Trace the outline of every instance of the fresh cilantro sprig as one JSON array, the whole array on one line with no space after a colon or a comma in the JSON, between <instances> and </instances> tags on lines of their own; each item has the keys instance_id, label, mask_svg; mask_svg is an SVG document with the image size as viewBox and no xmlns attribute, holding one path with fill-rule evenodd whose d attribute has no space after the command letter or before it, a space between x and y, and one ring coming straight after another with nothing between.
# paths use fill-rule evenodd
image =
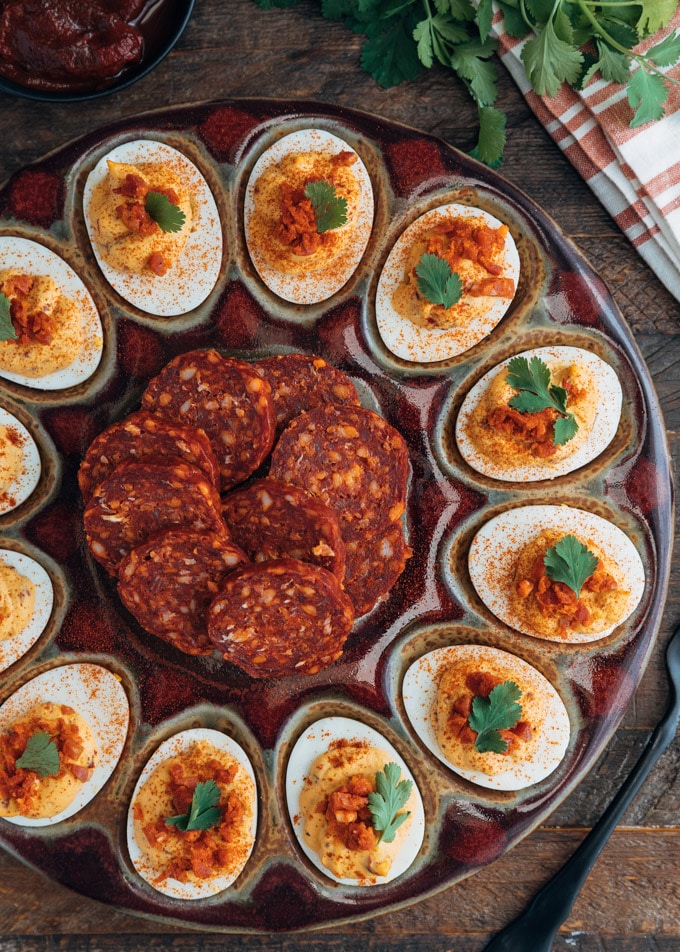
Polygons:
<instances>
[{"instance_id":1,"label":"fresh cilantro sprig","mask_svg":"<svg viewBox=\"0 0 680 952\"><path fill-rule=\"evenodd\" d=\"M195 830L203 831L212 828L221 818L223 812L216 806L220 799L221 793L220 789L213 779L196 784L189 812L174 816L168 817L164 820L167 825L174 826L184 832Z\"/></svg>"},{"instance_id":2,"label":"fresh cilantro sprig","mask_svg":"<svg viewBox=\"0 0 680 952\"><path fill-rule=\"evenodd\" d=\"M11 319L11 301L4 293L0 292L0 341L11 340L17 340L18 338Z\"/></svg>"},{"instance_id":3,"label":"fresh cilantro sprig","mask_svg":"<svg viewBox=\"0 0 680 952\"><path fill-rule=\"evenodd\" d=\"M410 811L401 812L409 798L413 784L411 780L400 780L401 772L399 766L395 763L387 763L381 772L376 773L376 792L370 793L368 797L368 804L373 820L373 828L380 833L378 844L382 841L388 843L393 842L397 830L406 820L410 815Z\"/></svg>"},{"instance_id":4,"label":"fresh cilantro sprig","mask_svg":"<svg viewBox=\"0 0 680 952\"><path fill-rule=\"evenodd\" d=\"M567 409L568 391L564 388L551 384L549 367L539 358L535 356L529 360L525 357L516 357L509 361L506 379L509 385L520 392L508 402L511 407L522 413L535 413L551 407L561 415L554 422L554 445L560 446L572 439L578 430L578 424L573 414L569 413Z\"/></svg>"},{"instance_id":5,"label":"fresh cilantro sprig","mask_svg":"<svg viewBox=\"0 0 680 952\"><path fill-rule=\"evenodd\" d=\"M317 180L306 185L304 194L311 201L317 225L317 230L319 234L335 229L346 223L347 219L347 201L344 197L338 196L334 186L326 180Z\"/></svg>"},{"instance_id":6,"label":"fresh cilantro sprig","mask_svg":"<svg viewBox=\"0 0 680 952\"><path fill-rule=\"evenodd\" d=\"M174 233L180 231L185 222L185 214L176 204L172 203L164 193L151 190L146 194L145 209L147 213L159 226L165 233Z\"/></svg>"},{"instance_id":7,"label":"fresh cilantro sprig","mask_svg":"<svg viewBox=\"0 0 680 952\"><path fill-rule=\"evenodd\" d=\"M631 127L662 117L671 79L661 71L680 61L680 30L663 38L645 54L633 52L638 43L668 26L680 0L498 0L506 31L517 39L528 38L521 53L527 75L538 95L555 96L563 82L580 89L599 72L605 80L626 85L629 103L634 111ZM471 155L496 168L501 162L506 139L504 114L496 107L496 63L489 61L497 47L490 33L493 12L491 0L480 0L474 6L471 0L319 0L323 17L344 22L350 29L366 37L360 63L383 88L417 77L421 67L430 68L437 62L454 71L475 102L479 118L479 139ZM262 9L293 7L301 0L254 0Z\"/></svg>"},{"instance_id":8,"label":"fresh cilantro sprig","mask_svg":"<svg viewBox=\"0 0 680 952\"><path fill-rule=\"evenodd\" d=\"M436 254L424 253L415 268L418 290L429 302L435 305L440 305L448 309L460 300L462 293L462 284L459 274L453 271L448 261Z\"/></svg>"},{"instance_id":9,"label":"fresh cilantro sprig","mask_svg":"<svg viewBox=\"0 0 680 952\"><path fill-rule=\"evenodd\" d=\"M594 572L598 564L598 558L582 543L574 535L564 535L553 548L548 549L544 557L544 563L548 577L552 580L564 583L579 597L584 583Z\"/></svg>"},{"instance_id":10,"label":"fresh cilantro sprig","mask_svg":"<svg viewBox=\"0 0 680 952\"><path fill-rule=\"evenodd\" d=\"M23 753L15 762L15 766L29 771L33 771L41 777L53 776L59 773L60 765L59 753L56 745L49 733L40 731L30 736Z\"/></svg>"},{"instance_id":11,"label":"fresh cilantro sprig","mask_svg":"<svg viewBox=\"0 0 680 952\"><path fill-rule=\"evenodd\" d=\"M499 731L514 728L522 714L522 706L518 703L522 693L517 684L512 681L506 681L493 688L488 697L478 696L473 697L471 712L468 719L469 726L476 732L475 747L478 752L483 753L489 752L504 753L508 747L507 741L503 739Z\"/></svg>"}]
</instances>

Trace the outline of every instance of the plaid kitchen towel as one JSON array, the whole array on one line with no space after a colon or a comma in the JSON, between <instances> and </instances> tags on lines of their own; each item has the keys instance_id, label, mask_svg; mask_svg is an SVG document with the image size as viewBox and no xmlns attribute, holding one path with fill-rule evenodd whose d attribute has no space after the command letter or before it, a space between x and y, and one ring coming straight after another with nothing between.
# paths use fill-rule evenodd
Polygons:
<instances>
[{"instance_id":1,"label":"plaid kitchen towel","mask_svg":"<svg viewBox=\"0 0 680 952\"><path fill-rule=\"evenodd\" d=\"M501 59L520 88L532 110L644 259L672 294L680 301L680 86L670 85L665 117L631 130L629 125L633 112L628 102L625 87L598 79L591 81L582 92L563 84L556 97L538 96L532 89L520 57L525 40L516 40L504 31L502 14L496 12L492 30L498 40ZM659 35L640 45L637 50L642 52L660 41ZM680 27L680 9L664 34ZM664 72L680 81L680 64Z\"/></svg>"}]
</instances>

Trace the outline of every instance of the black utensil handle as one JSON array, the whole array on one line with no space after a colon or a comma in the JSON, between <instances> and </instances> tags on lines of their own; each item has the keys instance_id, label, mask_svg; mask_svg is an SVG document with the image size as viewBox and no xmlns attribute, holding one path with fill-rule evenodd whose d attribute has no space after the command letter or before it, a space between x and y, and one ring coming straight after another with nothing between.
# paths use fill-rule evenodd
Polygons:
<instances>
[{"instance_id":1,"label":"black utensil handle","mask_svg":"<svg viewBox=\"0 0 680 952\"><path fill-rule=\"evenodd\" d=\"M661 755L674 739L680 715L680 702L674 691L668 711L656 727L636 764L605 812L570 858L539 892L522 915L492 939L482 952L550 952L558 929L567 917L591 869L611 834Z\"/></svg>"}]
</instances>

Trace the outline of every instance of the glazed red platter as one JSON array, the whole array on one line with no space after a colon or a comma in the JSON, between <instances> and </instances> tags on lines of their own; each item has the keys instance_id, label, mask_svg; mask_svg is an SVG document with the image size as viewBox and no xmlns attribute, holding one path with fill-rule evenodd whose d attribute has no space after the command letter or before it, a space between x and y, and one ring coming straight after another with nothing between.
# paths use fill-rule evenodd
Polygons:
<instances>
[{"instance_id":1,"label":"glazed red platter","mask_svg":"<svg viewBox=\"0 0 680 952\"><path fill-rule=\"evenodd\" d=\"M44 392L1 381L0 402L26 424L40 447L43 469L38 489L21 507L0 518L0 546L28 552L50 572L57 600L49 626L37 644L4 674L0 701L42 671L73 660L96 661L119 675L131 702L132 722L121 761L107 785L80 814L55 826L29 830L0 821L0 841L6 849L75 891L133 912L214 930L267 931L303 929L366 916L428 896L490 863L541 822L581 780L613 733L642 675L659 626L668 578L672 537L672 484L662 416L646 367L604 284L551 220L518 189L440 140L365 114L313 103L242 100L179 108L128 119L75 142L17 174L0 192L2 233L32 238L60 254L83 279L97 304L104 326L104 359L89 381L64 391ZM177 353L208 346L245 360L294 351L319 354L353 378L364 404L379 411L408 441L412 469L405 526L414 554L387 600L356 622L341 659L316 676L258 681L214 658L189 657L145 633L119 604L113 584L86 552L76 474L84 451L97 433L135 408L148 381ZM550 643L515 633L494 619L473 591L466 569L466 552L476 530L494 514L517 505L558 501L591 510L613 521L633 539L645 566L646 588L636 612L609 637L581 647ZM225 247L220 279L204 304L180 318L154 318L125 303L101 277L87 237L81 203L85 177L102 156L121 141L154 138L184 152L198 167L214 192L224 229ZM463 781L432 757L406 719L399 686L410 663L434 647L468 642L499 646L534 664L556 687L570 712L571 736L566 758L551 777L518 793L493 792ZM349 888L337 885L310 865L297 845L285 804L284 779L288 753L303 729L322 716L350 716L378 729L408 762L422 793L426 816L426 841L411 869L387 885ZM247 256L241 212L248 173L263 150L286 132L317 126L348 140L369 169L376 201L375 226L361 264L344 288L325 303L303 307L285 303L263 286ZM254 766L259 790L259 819L255 851L231 889L210 899L183 902L159 894L136 875L128 855L124 830L131 793L143 766L160 742L179 730L199 726L223 729L245 748ZM557 343L580 345L604 357L619 374L624 393L623 417L614 441L600 457L568 476L531 484L500 483L475 473L461 459L451 433L464 393L495 363L531 347ZM499 326L475 348L447 362L419 366L396 359L386 350L377 331L373 304L379 272L398 234L423 211L458 199L485 208L509 224L520 251L522 275L515 301Z\"/></svg>"}]
</instances>

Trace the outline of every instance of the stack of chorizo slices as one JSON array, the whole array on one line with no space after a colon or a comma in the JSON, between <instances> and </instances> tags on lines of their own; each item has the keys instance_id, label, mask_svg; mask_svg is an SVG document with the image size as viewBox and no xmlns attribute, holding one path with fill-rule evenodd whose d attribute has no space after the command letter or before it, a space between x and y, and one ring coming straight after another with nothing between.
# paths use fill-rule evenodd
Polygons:
<instances>
[{"instance_id":1,"label":"stack of chorizo slices","mask_svg":"<svg viewBox=\"0 0 680 952\"><path fill-rule=\"evenodd\" d=\"M294 353L250 363L201 349L176 356L149 384L142 397L142 409L106 429L90 444L77 476L85 504L84 522L88 546L94 558L118 581L119 598L143 628L189 655L208 655L216 649L253 678L314 674L339 658L356 616L368 611L389 592L411 554L402 529L409 469L406 442L381 416L360 406L354 383L320 357ZM269 477L255 475L271 454Z\"/></svg>"}]
</instances>

